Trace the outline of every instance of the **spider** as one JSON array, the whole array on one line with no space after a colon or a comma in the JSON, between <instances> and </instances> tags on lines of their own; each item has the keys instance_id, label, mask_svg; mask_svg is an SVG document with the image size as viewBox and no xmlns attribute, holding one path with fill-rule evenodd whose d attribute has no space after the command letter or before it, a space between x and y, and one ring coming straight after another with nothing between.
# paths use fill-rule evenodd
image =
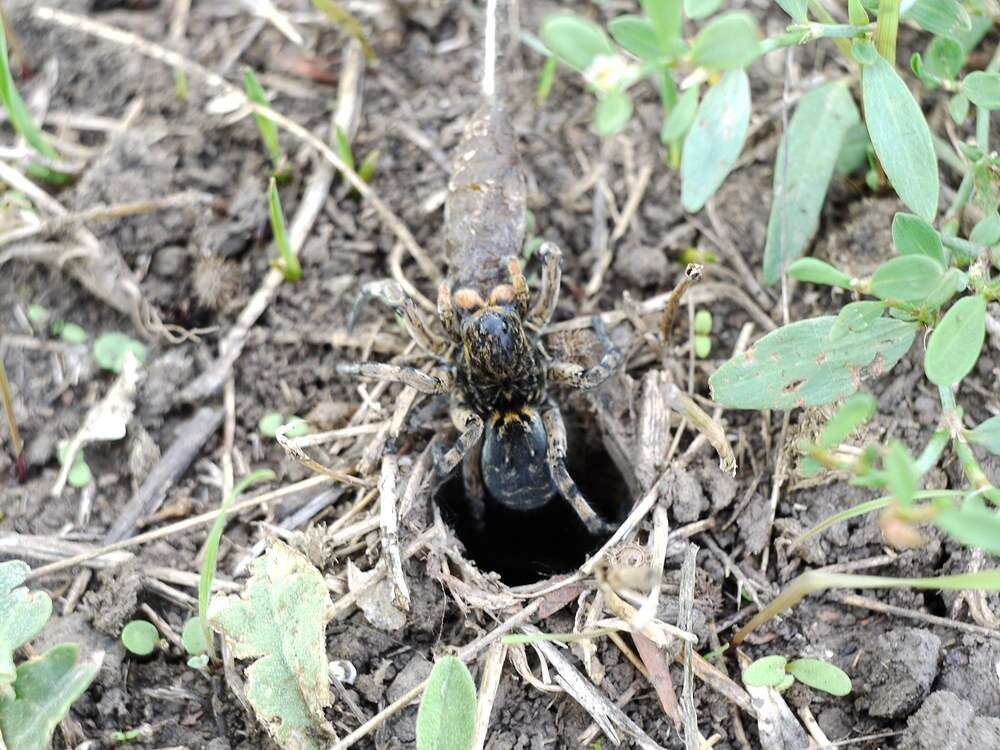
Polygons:
<instances>
[{"instance_id":1,"label":"spider","mask_svg":"<svg viewBox=\"0 0 1000 750\"><path fill-rule=\"evenodd\" d=\"M451 418L461 435L450 449L438 451L435 462L438 473L446 477L462 462L466 491L474 509L481 508L486 490L498 504L514 511L539 509L561 496L594 536L607 536L615 527L593 509L566 469L567 433L559 408L547 389L552 383L578 389L594 388L609 378L621 364L622 352L613 344L599 316L593 318L592 327L603 352L598 362L590 367L549 359L539 341L555 311L561 283L561 252L553 243L544 243L538 251L543 264L540 294L532 307L529 287L517 257L524 239L525 191L512 129L501 106L491 100L469 121L450 184L445 212L445 240L448 258L448 277L438 288L437 313L444 335L435 332L398 284L387 279L366 284L358 301L374 297L392 308L417 343L443 364L432 375L414 368L378 363L351 363L338 366L340 373L369 380L400 381L425 394L449 394Z\"/></svg>"}]
</instances>

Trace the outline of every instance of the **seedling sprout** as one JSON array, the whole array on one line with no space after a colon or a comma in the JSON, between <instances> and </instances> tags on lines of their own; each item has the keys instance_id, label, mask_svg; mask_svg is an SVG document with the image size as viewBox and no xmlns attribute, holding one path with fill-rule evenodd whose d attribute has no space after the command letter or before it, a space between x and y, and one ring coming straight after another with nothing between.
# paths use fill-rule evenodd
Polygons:
<instances>
[{"instance_id":1,"label":"seedling sprout","mask_svg":"<svg viewBox=\"0 0 1000 750\"><path fill-rule=\"evenodd\" d=\"M145 620L132 620L126 624L122 631L121 638L122 643L129 652L137 656L149 656L159 645L159 633L153 624Z\"/></svg>"}]
</instances>

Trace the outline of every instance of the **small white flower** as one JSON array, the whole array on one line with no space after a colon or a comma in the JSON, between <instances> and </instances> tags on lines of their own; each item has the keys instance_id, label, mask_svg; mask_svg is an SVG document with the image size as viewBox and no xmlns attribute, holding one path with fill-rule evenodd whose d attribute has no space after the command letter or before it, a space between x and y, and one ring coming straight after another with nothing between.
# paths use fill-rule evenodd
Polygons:
<instances>
[{"instance_id":1,"label":"small white flower","mask_svg":"<svg viewBox=\"0 0 1000 750\"><path fill-rule=\"evenodd\" d=\"M584 73L585 80L601 93L608 93L613 91L626 89L640 77L641 73L637 65L629 63L627 59L620 55L613 54L609 55L597 55Z\"/></svg>"}]
</instances>

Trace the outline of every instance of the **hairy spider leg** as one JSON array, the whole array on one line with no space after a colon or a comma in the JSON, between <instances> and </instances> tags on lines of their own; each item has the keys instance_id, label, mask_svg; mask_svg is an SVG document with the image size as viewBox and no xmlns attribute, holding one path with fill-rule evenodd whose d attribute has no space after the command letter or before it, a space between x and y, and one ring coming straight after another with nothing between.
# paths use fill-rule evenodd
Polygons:
<instances>
[{"instance_id":1,"label":"hairy spider leg","mask_svg":"<svg viewBox=\"0 0 1000 750\"><path fill-rule=\"evenodd\" d=\"M453 379L450 375L445 377L429 374L415 368L382 363L364 362L342 363L336 367L339 374L371 381L382 381L397 382L411 386L421 393L432 395L448 393L453 386Z\"/></svg>"},{"instance_id":2,"label":"hairy spider leg","mask_svg":"<svg viewBox=\"0 0 1000 750\"><path fill-rule=\"evenodd\" d=\"M438 310L438 316L447 335L456 343L461 343L461 335L452 298L450 286L448 281L442 281L438 288L437 306Z\"/></svg>"},{"instance_id":3,"label":"hairy spider leg","mask_svg":"<svg viewBox=\"0 0 1000 750\"><path fill-rule=\"evenodd\" d=\"M555 244L548 242L543 242L538 252L543 263L541 283L538 300L528 316L527 322L541 329L550 322L554 314L559 297L561 282L561 251Z\"/></svg>"},{"instance_id":4,"label":"hairy spider leg","mask_svg":"<svg viewBox=\"0 0 1000 750\"><path fill-rule=\"evenodd\" d=\"M592 507L570 475L566 466L566 447L567 443L565 427L559 407L550 399L543 408L542 417L547 439L547 451L546 460L553 480L559 493L568 503L590 532L596 536L605 536L613 532L616 526L602 519Z\"/></svg>"},{"instance_id":5,"label":"hairy spider leg","mask_svg":"<svg viewBox=\"0 0 1000 750\"><path fill-rule=\"evenodd\" d=\"M610 377L621 364L623 357L622 351L614 345L601 318L595 315L592 319L592 326L596 336L603 349L602 358L593 367L585 368L578 364L566 362L552 362L547 369L547 376L550 381L576 389L589 389L598 386Z\"/></svg>"},{"instance_id":6,"label":"hairy spider leg","mask_svg":"<svg viewBox=\"0 0 1000 750\"><path fill-rule=\"evenodd\" d=\"M461 433L451 448L445 452L439 454L436 461L437 469L441 476L448 476L467 454L481 439L484 428L483 420L477 415L463 408L465 420Z\"/></svg>"},{"instance_id":7,"label":"hairy spider leg","mask_svg":"<svg viewBox=\"0 0 1000 750\"><path fill-rule=\"evenodd\" d=\"M527 315L530 304L530 291L519 261L516 256L510 255L506 261L507 268L510 276L514 294L514 300L518 311L522 319Z\"/></svg>"},{"instance_id":8,"label":"hairy spider leg","mask_svg":"<svg viewBox=\"0 0 1000 750\"><path fill-rule=\"evenodd\" d=\"M409 335L424 349L433 355L440 356L448 349L449 342L433 331L413 301L397 282L386 279L365 283L352 309L348 322L348 330L352 330L363 302L374 298L387 306L402 319Z\"/></svg>"}]
</instances>

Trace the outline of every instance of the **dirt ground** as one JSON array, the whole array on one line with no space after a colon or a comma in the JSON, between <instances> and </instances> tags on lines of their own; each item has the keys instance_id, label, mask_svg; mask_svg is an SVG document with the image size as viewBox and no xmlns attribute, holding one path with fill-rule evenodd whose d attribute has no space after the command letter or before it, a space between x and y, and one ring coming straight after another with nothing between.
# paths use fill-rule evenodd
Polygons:
<instances>
[{"instance_id":1,"label":"dirt ground","mask_svg":"<svg viewBox=\"0 0 1000 750\"><path fill-rule=\"evenodd\" d=\"M0 453L0 559L24 556L33 567L65 555L39 553L41 537L96 546L199 408L225 410L222 390L192 401L184 389L218 357L220 343L269 271L266 192L270 166L251 117L220 113L219 92L189 73L183 99L172 68L138 51L35 16L37 1L9 0L2 5L19 46L18 84L30 105L48 97L47 129L87 158L81 177L53 196L69 211L198 190L212 202L91 225L106 254L119 256L164 324L206 332L179 344L139 330L121 300L88 292L65 264L10 260L0 275L0 350L7 365L29 466L28 482L17 484L8 452ZM571 75L563 72L544 106L533 99L542 57L524 45L506 59L506 86L527 178L536 235L557 243L564 251L563 292L556 320L620 308L624 291L637 301L668 290L684 271L680 253L691 246L717 254L704 282L716 290L698 302L715 316L712 356L690 365L684 323L667 370L673 381L707 398L707 376L732 352L743 326L781 323L780 291L760 289L743 268L760 269L775 148L780 132L784 52L753 66L754 119L742 160L707 210L690 217L680 208L678 176L665 166L656 136L662 118L654 90L642 85L635 119L623 134L602 144L589 130L591 102ZM373 208L336 179L301 249L302 280L279 287L231 370L235 420L229 445L219 418L151 517L140 518L144 531L215 509L221 500L224 455L230 456L238 478L251 469L272 468L277 489L312 476L257 427L268 411L305 417L314 431L344 428L362 403L358 385L337 375L336 364L363 358L414 360L386 309L370 304L352 334L344 326L361 283L390 275L396 237ZM938 537L921 551L888 552L874 516L835 526L789 558L786 541L817 521L871 495L842 483L792 481L780 491L772 525L770 501L784 415L731 412L721 416L740 464L734 481L722 473L709 446L685 455L694 435L683 433L677 451L686 458L664 476L662 498L672 529L711 519L715 524L690 538L699 548L695 623L701 654L725 639L786 582L809 567L836 566L883 575L921 576L964 571L977 560ZM851 674L856 690L842 700L796 686L785 697L794 710L808 709L830 741L855 739L858 749L1000 747L1000 640L857 606L831 594L808 599L745 647L750 658L776 653L827 658ZM54 596L56 613L34 648L70 639L108 654L98 677L56 734L56 747L71 747L141 726L141 747L267 747L271 741L234 697L221 668L206 679L175 646L144 661L127 656L118 639L123 623L153 611L178 634L193 610L194 574L207 524L130 549L126 562L99 570L79 592L75 568L33 582ZM480 15L465 2L413 0L364 18L380 63L366 70L357 113L354 154L380 153L373 189L438 264L442 261L442 200L452 152L478 97ZM239 86L243 64L257 70L275 109L326 140L343 67L345 38L310 15L308 2L288 3L306 38L302 48L234 2L194 1L179 36L171 31L175 2L51 0L46 5L94 18L180 52ZM469 566L437 548L419 547L404 563L413 607L402 629L383 631L352 606L328 626L328 656L352 662L359 677L341 690L328 715L342 738L427 676L435 656L471 642L514 611L483 608L455 597ZM380 558L378 530L338 544L325 531L362 497L356 489L328 484L240 514L228 524L220 552L219 579L236 581L261 540L284 522L298 532L279 531L321 566L334 592L345 593L347 560L367 571ZM592 394L559 393L569 423L573 474L600 507L622 515L636 497L608 459L609 430L617 426L631 445L639 387L652 350L636 345L626 371ZM114 382L89 357L89 341L114 329L145 340L149 355L127 439L85 448L95 483L49 496L59 468L55 451ZM591 718L568 696L531 687L508 663L498 689L486 746L492 750L578 747ZM866 268L890 251L890 218L902 206L892 194L871 194L858 175L835 178L813 252L847 267ZM519 585L573 569L596 544L573 536L564 518L537 521L550 531L535 539L515 520L468 544L469 555ZM873 388L880 402L871 437L895 436L917 447L933 430L938 417L935 395L921 375L919 346ZM591 677L612 700L626 695L626 714L664 748L684 747L650 685L611 641L599 640ZM756 721L700 682L694 694L701 732L720 748L759 748ZM451 429L444 399L427 399L411 411L398 448L405 473L433 435ZM954 595L900 590L866 597L906 610L972 623L967 606ZM652 175L597 293L586 293L602 245L647 164ZM292 217L321 162L300 140L282 133L293 176L280 189L286 213ZM997 409L998 353L986 351L960 402L977 422ZM359 747L413 748L416 708L410 707L379 726ZM378 427L310 451L325 464L352 471ZM25 310L34 303L87 331L88 344L75 346L27 324ZM843 72L825 47L795 50L793 86ZM823 288L790 287L791 320L832 312L843 300ZM546 632L571 632L594 596L588 591L536 625ZM401 523L404 550L434 522L431 503L422 496ZM550 336L547 347L589 361L594 339L581 329ZM668 548L663 620L675 620L677 574L686 546ZM368 404L362 424L393 416L396 386ZM403 252L403 274L432 299L436 284ZM747 2L769 33L785 24L770 2ZM522 4L522 27L532 32L556 4ZM821 417L801 410L791 415L788 443ZM65 233L38 244L50 259L75 246ZM634 2L609 2L586 10L609 17L634 10ZM950 464L928 486L961 482ZM1000 482L1000 460L981 457L991 481ZM612 331L617 343L634 341L627 322ZM578 646L564 652L582 669ZM719 662L738 680L736 661ZM903 35L899 60L910 55Z\"/></svg>"}]
</instances>

